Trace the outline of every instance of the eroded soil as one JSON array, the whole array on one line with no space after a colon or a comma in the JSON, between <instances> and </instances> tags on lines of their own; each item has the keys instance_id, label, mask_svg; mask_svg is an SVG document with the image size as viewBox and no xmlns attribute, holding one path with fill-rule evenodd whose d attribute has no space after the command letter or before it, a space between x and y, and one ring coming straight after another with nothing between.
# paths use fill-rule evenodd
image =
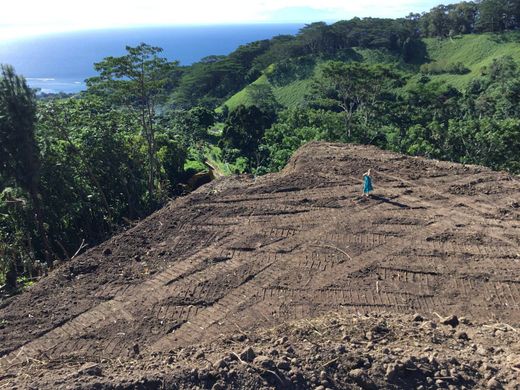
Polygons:
<instances>
[{"instance_id":1,"label":"eroded soil","mask_svg":"<svg viewBox=\"0 0 520 390\"><path fill-rule=\"evenodd\" d=\"M299 150L281 173L257 178L241 177L218 179L186 197L177 200L124 233L62 265L23 294L0 304L0 387L29 386L55 388L53 365L60 366L61 386L69 386L65 367L77 373L77 364L119 361L124 366L140 355L143 359L189 348L199 344L214 345L236 334L262 331L290 321L306 320L336 312L346 316L358 313L420 313L428 317L458 314L479 323L506 323L514 337L520 322L520 185L517 177L483 168L408 157L364 146L312 143ZM362 173L372 167L375 191L370 199L360 198ZM137 367L127 377L141 378L144 371Z\"/></svg>"}]
</instances>

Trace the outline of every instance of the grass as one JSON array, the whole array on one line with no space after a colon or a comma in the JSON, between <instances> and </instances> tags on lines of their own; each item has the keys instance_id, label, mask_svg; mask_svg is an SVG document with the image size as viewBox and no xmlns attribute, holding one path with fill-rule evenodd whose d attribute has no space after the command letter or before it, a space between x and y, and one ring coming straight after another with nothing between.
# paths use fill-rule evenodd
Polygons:
<instances>
[{"instance_id":1,"label":"grass","mask_svg":"<svg viewBox=\"0 0 520 390\"><path fill-rule=\"evenodd\" d=\"M241 90L226 101L223 105L227 105L230 110L231 111L240 105L246 105L246 106L254 104L254 102L251 98L248 92L247 87ZM269 81L265 75L262 75L256 80L251 84L260 85L270 85Z\"/></svg>"},{"instance_id":2,"label":"grass","mask_svg":"<svg viewBox=\"0 0 520 390\"><path fill-rule=\"evenodd\" d=\"M430 60L435 62L454 63L460 62L471 71L465 75L445 74L430 76L434 80L440 80L445 81L459 88L463 88L474 78L479 76L482 68L490 65L494 59L504 56L511 56L516 62L520 62L520 34L516 32L503 34L492 34L466 35L450 39L443 39L429 38L424 40L426 44Z\"/></svg>"},{"instance_id":3,"label":"grass","mask_svg":"<svg viewBox=\"0 0 520 390\"><path fill-rule=\"evenodd\" d=\"M187 171L191 170L197 172L199 172L207 170L207 168L204 164L197 160L187 160L184 165L184 170Z\"/></svg>"},{"instance_id":4,"label":"grass","mask_svg":"<svg viewBox=\"0 0 520 390\"><path fill-rule=\"evenodd\" d=\"M269 85L273 90L273 94L278 102L285 107L291 107L302 103L306 94L309 92L310 80L311 79L297 80L284 86L278 87L272 85L265 74L264 74L252 83L256 85ZM245 88L240 91L227 100L223 105L227 105L230 110L232 110L241 105L249 106L255 103L249 94L246 86Z\"/></svg>"},{"instance_id":5,"label":"grass","mask_svg":"<svg viewBox=\"0 0 520 390\"><path fill-rule=\"evenodd\" d=\"M294 107L299 105L303 103L307 94L310 93L311 79L305 79L301 80L297 80L285 86L278 88L274 88L273 92L278 102L285 107Z\"/></svg>"},{"instance_id":6,"label":"grass","mask_svg":"<svg viewBox=\"0 0 520 390\"><path fill-rule=\"evenodd\" d=\"M209 145L205 147L204 154L206 159L211 166L215 168L217 175L228 176L237 173L242 173L246 171L247 165L247 160L241 157L236 159L235 161L231 163L225 162L222 156L222 149L215 145Z\"/></svg>"}]
</instances>

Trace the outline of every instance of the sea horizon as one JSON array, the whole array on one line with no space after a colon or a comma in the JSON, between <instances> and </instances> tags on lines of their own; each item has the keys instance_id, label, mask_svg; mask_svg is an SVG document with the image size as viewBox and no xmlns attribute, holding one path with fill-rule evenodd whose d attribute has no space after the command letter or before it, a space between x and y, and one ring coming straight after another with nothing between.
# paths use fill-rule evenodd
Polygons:
<instances>
[{"instance_id":1,"label":"sea horizon","mask_svg":"<svg viewBox=\"0 0 520 390\"><path fill-rule=\"evenodd\" d=\"M96 75L93 65L108 56L124 56L126 46L135 46L143 42L163 49L162 55L172 61L177 60L183 65L190 65L209 55L227 55L243 44L284 34L295 34L305 24L301 23L257 23L255 24L198 25L122 28L56 33L39 36L27 37L0 42L0 63L12 65L18 73L24 76L31 87L39 89L43 93L76 93L86 89L85 79Z\"/></svg>"}]
</instances>

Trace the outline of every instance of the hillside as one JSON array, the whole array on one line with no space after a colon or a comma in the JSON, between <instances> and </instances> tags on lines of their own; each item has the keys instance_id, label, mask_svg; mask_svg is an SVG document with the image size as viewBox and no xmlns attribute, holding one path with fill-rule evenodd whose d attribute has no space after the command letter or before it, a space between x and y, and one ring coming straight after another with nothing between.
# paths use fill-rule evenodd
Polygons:
<instances>
[{"instance_id":1,"label":"hillside","mask_svg":"<svg viewBox=\"0 0 520 390\"><path fill-rule=\"evenodd\" d=\"M356 313L375 313L372 318L388 318L388 326L397 328L416 312L433 319L454 314L509 334L492 347L504 351L493 364L499 379L484 376L468 388L491 380L509 382L518 352L520 316L520 184L517 177L483 168L402 156L372 147L312 142L298 151L281 173L254 178L244 176L221 178L174 202L122 234L64 264L21 295L0 304L0 387L26 387L60 388L72 383L89 388L95 383L106 384L106 388L131 388L138 382L142 388L159 388L163 382L151 379L191 367L195 344L203 343L218 351L243 349L244 337L238 343L231 337L253 335L289 321L303 321L337 312L350 324ZM362 173L368 168L373 168L376 192L370 199L360 199ZM449 347L441 334L420 339L431 351ZM410 339L400 332L394 348L408 349ZM323 335L328 327L316 325L316 333ZM283 369L268 368L280 379ZM234 374L245 379L253 369ZM317 366L304 375L320 375ZM211 388L219 376L204 381ZM335 359L328 351L322 359ZM309 381L295 388L309 388ZM374 343L381 337L372 335Z\"/></svg>"},{"instance_id":2,"label":"hillside","mask_svg":"<svg viewBox=\"0 0 520 390\"><path fill-rule=\"evenodd\" d=\"M505 56L511 56L516 62L520 61L520 36L516 33L498 34L478 34L464 35L451 39L426 38L424 41L426 43L428 55L432 61L448 63L453 63L460 62L471 71L463 75L438 75L432 77L435 79L443 80L459 88L466 86L469 81L476 77L480 76L480 72L482 68L488 66L492 63L493 59Z\"/></svg>"},{"instance_id":3,"label":"hillside","mask_svg":"<svg viewBox=\"0 0 520 390\"><path fill-rule=\"evenodd\" d=\"M465 74L444 74L430 75L432 80L444 81L460 89L464 88L473 79L481 75L482 68L490 65L494 59L510 55L516 62L520 61L520 38L517 32L511 33L494 34L490 33L461 35L453 38L423 38L426 52L424 63L432 62L446 65L460 63L470 71ZM272 85L264 73L253 84L271 86L278 103L285 107L294 107L303 102L305 97L310 91L311 77L299 79L282 86ZM383 50L373 49L353 48L356 60L372 64L396 64L404 69L412 75L418 74L418 66L402 64L396 55ZM248 86L234 95L223 104L228 106L232 110L241 104L248 105L255 103L248 93ZM318 60L315 65L314 75L323 60ZM339 56L337 60L343 60Z\"/></svg>"},{"instance_id":4,"label":"hillside","mask_svg":"<svg viewBox=\"0 0 520 390\"><path fill-rule=\"evenodd\" d=\"M232 110L242 104L246 106L257 103L249 92L250 85L254 85L267 86L271 88L274 96L279 104L284 107L294 107L299 105L304 102L305 98L311 91L311 87L312 77L318 74L319 66L326 61L320 58L316 58L312 71L308 72L308 77L297 77L291 81L280 85L274 84L269 81L268 75L272 73L276 66L276 64L271 65L259 78L249 85L232 96L222 104ZM349 61L353 59L371 64L395 64L399 62L399 58L386 50L380 49L355 48L346 52L347 54L340 55L334 59Z\"/></svg>"}]
</instances>

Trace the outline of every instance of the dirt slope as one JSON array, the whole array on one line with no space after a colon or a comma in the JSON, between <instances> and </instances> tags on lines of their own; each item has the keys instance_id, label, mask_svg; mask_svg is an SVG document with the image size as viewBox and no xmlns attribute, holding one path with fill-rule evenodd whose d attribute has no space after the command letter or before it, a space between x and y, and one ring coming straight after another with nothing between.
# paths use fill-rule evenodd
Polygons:
<instances>
[{"instance_id":1,"label":"dirt slope","mask_svg":"<svg viewBox=\"0 0 520 390\"><path fill-rule=\"evenodd\" d=\"M338 310L343 313L376 312L459 314L478 321L504 322L514 327L520 325L520 184L517 177L483 168L402 156L370 147L311 142L296 153L282 173L254 179L245 177L220 179L171 204L128 231L66 263L22 295L0 305L0 380L14 380L1 374L34 362L127 360L137 355L160 354L199 343L217 341L226 335L275 326L289 320L307 319ZM376 194L370 199L360 199L361 175L372 167Z\"/></svg>"}]
</instances>

